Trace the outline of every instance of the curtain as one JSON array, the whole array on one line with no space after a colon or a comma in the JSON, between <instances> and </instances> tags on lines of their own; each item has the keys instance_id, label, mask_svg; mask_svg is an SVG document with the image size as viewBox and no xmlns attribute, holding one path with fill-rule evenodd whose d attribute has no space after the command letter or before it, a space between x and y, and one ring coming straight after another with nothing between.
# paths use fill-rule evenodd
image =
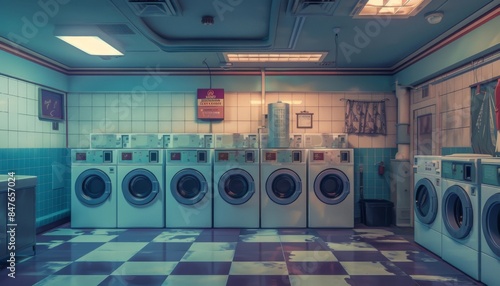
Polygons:
<instances>
[{"instance_id":1,"label":"curtain","mask_svg":"<svg viewBox=\"0 0 500 286\"><path fill-rule=\"evenodd\" d=\"M495 155L495 151L497 136L495 117L495 88L497 84L497 80L491 82L471 87L471 143L474 153Z\"/></svg>"},{"instance_id":2,"label":"curtain","mask_svg":"<svg viewBox=\"0 0 500 286\"><path fill-rule=\"evenodd\" d=\"M387 131L386 120L385 101L363 101L347 100L346 104L345 121L345 133L364 134L380 134L385 135Z\"/></svg>"}]
</instances>

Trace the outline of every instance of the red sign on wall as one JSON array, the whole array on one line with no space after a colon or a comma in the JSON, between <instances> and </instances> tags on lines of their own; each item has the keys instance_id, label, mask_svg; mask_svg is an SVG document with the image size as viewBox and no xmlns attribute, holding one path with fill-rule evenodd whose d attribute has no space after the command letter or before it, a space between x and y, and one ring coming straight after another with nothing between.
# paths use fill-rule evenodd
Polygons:
<instances>
[{"instance_id":1,"label":"red sign on wall","mask_svg":"<svg viewBox=\"0 0 500 286\"><path fill-rule=\"evenodd\" d=\"M205 120L224 120L224 89L198 89L197 93L198 109L198 119Z\"/></svg>"}]
</instances>

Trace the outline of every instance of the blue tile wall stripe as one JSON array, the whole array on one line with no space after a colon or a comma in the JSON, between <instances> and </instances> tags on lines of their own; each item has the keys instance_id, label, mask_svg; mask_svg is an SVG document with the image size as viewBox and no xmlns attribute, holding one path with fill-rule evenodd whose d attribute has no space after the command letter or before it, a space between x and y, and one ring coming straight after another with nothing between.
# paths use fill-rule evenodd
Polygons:
<instances>
[{"instance_id":1,"label":"blue tile wall stripe","mask_svg":"<svg viewBox=\"0 0 500 286\"><path fill-rule=\"evenodd\" d=\"M36 228L43 226L69 216L70 204L70 170L69 149L63 148L0 148L0 173L5 174L9 171L14 171L19 175L32 175L38 177L36 196ZM52 165L57 165L64 179L65 188L52 190Z\"/></svg>"}]
</instances>

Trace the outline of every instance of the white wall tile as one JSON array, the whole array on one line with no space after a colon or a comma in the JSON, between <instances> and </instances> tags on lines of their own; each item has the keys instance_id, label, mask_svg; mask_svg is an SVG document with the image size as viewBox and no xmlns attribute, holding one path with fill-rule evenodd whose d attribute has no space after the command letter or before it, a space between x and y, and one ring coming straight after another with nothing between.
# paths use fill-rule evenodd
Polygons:
<instances>
[{"instance_id":1,"label":"white wall tile","mask_svg":"<svg viewBox=\"0 0 500 286\"><path fill-rule=\"evenodd\" d=\"M105 124L105 132L108 133L115 133L119 132L119 121L117 120L107 120Z\"/></svg>"},{"instance_id":2,"label":"white wall tile","mask_svg":"<svg viewBox=\"0 0 500 286\"><path fill-rule=\"evenodd\" d=\"M27 89L26 82L22 81L18 81L18 96L22 98L27 98Z\"/></svg>"},{"instance_id":3,"label":"white wall tile","mask_svg":"<svg viewBox=\"0 0 500 286\"><path fill-rule=\"evenodd\" d=\"M237 107L237 119L239 120L246 121L250 121L251 119L251 108L250 106L242 107L238 106L240 107Z\"/></svg>"},{"instance_id":4,"label":"white wall tile","mask_svg":"<svg viewBox=\"0 0 500 286\"><path fill-rule=\"evenodd\" d=\"M149 133L155 133L159 132L159 125L157 120L153 120L155 121L145 121L145 128L144 132Z\"/></svg>"},{"instance_id":5,"label":"white wall tile","mask_svg":"<svg viewBox=\"0 0 500 286\"><path fill-rule=\"evenodd\" d=\"M26 108L27 106L26 113L29 115L34 115L38 116L38 113L37 102L38 101L29 99L28 98Z\"/></svg>"},{"instance_id":6,"label":"white wall tile","mask_svg":"<svg viewBox=\"0 0 500 286\"><path fill-rule=\"evenodd\" d=\"M197 133L198 131L198 129L197 122L195 121L188 120L184 122L184 132L189 133Z\"/></svg>"},{"instance_id":7,"label":"white wall tile","mask_svg":"<svg viewBox=\"0 0 500 286\"><path fill-rule=\"evenodd\" d=\"M120 98L118 93L108 93L104 95L105 97L105 105L108 107L116 107L119 105L120 99L118 98Z\"/></svg>"},{"instance_id":8,"label":"white wall tile","mask_svg":"<svg viewBox=\"0 0 500 286\"><path fill-rule=\"evenodd\" d=\"M0 112L8 112L9 110L9 96L8 96L1 94L0 95Z\"/></svg>"},{"instance_id":9,"label":"white wall tile","mask_svg":"<svg viewBox=\"0 0 500 286\"><path fill-rule=\"evenodd\" d=\"M279 92L278 97L281 102L292 104L293 104L292 98L292 94L290 93L280 93Z\"/></svg>"},{"instance_id":10,"label":"white wall tile","mask_svg":"<svg viewBox=\"0 0 500 286\"><path fill-rule=\"evenodd\" d=\"M380 135L378 136L373 136L372 139L372 148L384 148L386 146L386 142L387 136L384 136Z\"/></svg>"},{"instance_id":11,"label":"white wall tile","mask_svg":"<svg viewBox=\"0 0 500 286\"><path fill-rule=\"evenodd\" d=\"M90 107L81 106L79 112L79 120L83 121L84 120L88 121L91 120L92 120L92 108Z\"/></svg>"},{"instance_id":12,"label":"white wall tile","mask_svg":"<svg viewBox=\"0 0 500 286\"><path fill-rule=\"evenodd\" d=\"M373 141L373 137L372 136L364 135L360 135L359 138L359 143L358 147L361 148L371 148L373 146L372 141Z\"/></svg>"},{"instance_id":13,"label":"white wall tile","mask_svg":"<svg viewBox=\"0 0 500 286\"><path fill-rule=\"evenodd\" d=\"M3 94L8 94L8 89L9 91L8 84L8 78L2 75L0 75L0 95Z\"/></svg>"},{"instance_id":14,"label":"white wall tile","mask_svg":"<svg viewBox=\"0 0 500 286\"><path fill-rule=\"evenodd\" d=\"M359 147L359 136L354 134L349 134L347 140L348 138L348 144L350 148L354 148Z\"/></svg>"},{"instance_id":15,"label":"white wall tile","mask_svg":"<svg viewBox=\"0 0 500 286\"><path fill-rule=\"evenodd\" d=\"M9 111L8 109L9 114L17 114L18 112L18 104L19 98L15 96L11 95L10 95L8 100L9 104Z\"/></svg>"},{"instance_id":16,"label":"white wall tile","mask_svg":"<svg viewBox=\"0 0 500 286\"><path fill-rule=\"evenodd\" d=\"M175 93L173 94L172 95L172 106L176 107L180 107L185 105L184 96L184 94L179 93Z\"/></svg>"},{"instance_id":17,"label":"white wall tile","mask_svg":"<svg viewBox=\"0 0 500 286\"><path fill-rule=\"evenodd\" d=\"M192 121L197 119L197 111L196 107L192 106L188 106L184 108L184 120L190 120Z\"/></svg>"},{"instance_id":18,"label":"white wall tile","mask_svg":"<svg viewBox=\"0 0 500 286\"><path fill-rule=\"evenodd\" d=\"M197 106L197 94L191 93L188 93L184 94L184 105L187 107L192 107Z\"/></svg>"},{"instance_id":19,"label":"white wall tile","mask_svg":"<svg viewBox=\"0 0 500 286\"><path fill-rule=\"evenodd\" d=\"M147 94L145 102L146 107L157 107L159 103L159 97L157 93L151 93Z\"/></svg>"},{"instance_id":20,"label":"white wall tile","mask_svg":"<svg viewBox=\"0 0 500 286\"><path fill-rule=\"evenodd\" d=\"M18 94L18 80L10 78L8 78L8 94L13 96L17 96Z\"/></svg>"},{"instance_id":21,"label":"white wall tile","mask_svg":"<svg viewBox=\"0 0 500 286\"><path fill-rule=\"evenodd\" d=\"M92 106L95 107L102 107L106 106L106 95L101 93L97 94L92 94Z\"/></svg>"},{"instance_id":22,"label":"white wall tile","mask_svg":"<svg viewBox=\"0 0 500 286\"><path fill-rule=\"evenodd\" d=\"M3 124L0 124L0 130L8 130L9 122L8 123L9 117L9 116L7 112L1 112L0 110L0 122ZM4 141L6 137L0 137L0 141Z\"/></svg>"},{"instance_id":23,"label":"white wall tile","mask_svg":"<svg viewBox=\"0 0 500 286\"><path fill-rule=\"evenodd\" d=\"M238 121L237 124L237 131L235 132L248 133L256 133L257 131L256 129L254 130L251 129L251 122L249 121Z\"/></svg>"},{"instance_id":24,"label":"white wall tile","mask_svg":"<svg viewBox=\"0 0 500 286\"><path fill-rule=\"evenodd\" d=\"M305 97L305 103L306 107L315 107L319 106L319 97L318 93L307 93Z\"/></svg>"},{"instance_id":25,"label":"white wall tile","mask_svg":"<svg viewBox=\"0 0 500 286\"><path fill-rule=\"evenodd\" d=\"M130 120L124 121L126 120L120 120L119 123L118 128L118 132L123 133L128 133L132 132L132 122Z\"/></svg>"},{"instance_id":26,"label":"white wall tile","mask_svg":"<svg viewBox=\"0 0 500 286\"><path fill-rule=\"evenodd\" d=\"M319 109L318 107L318 112L317 117L319 121L331 121L332 117L332 109L329 105L324 107L325 106L320 105Z\"/></svg>"},{"instance_id":27,"label":"white wall tile","mask_svg":"<svg viewBox=\"0 0 500 286\"><path fill-rule=\"evenodd\" d=\"M67 106L70 106L79 107L79 103L80 99L79 98L79 94L75 93L68 93L66 97L67 102Z\"/></svg>"},{"instance_id":28,"label":"white wall tile","mask_svg":"<svg viewBox=\"0 0 500 286\"><path fill-rule=\"evenodd\" d=\"M18 143L18 132L17 130L15 131L9 131L9 135L7 139L5 140L8 140L8 147L11 148L18 148L19 144Z\"/></svg>"},{"instance_id":29,"label":"white wall tile","mask_svg":"<svg viewBox=\"0 0 500 286\"><path fill-rule=\"evenodd\" d=\"M222 132L229 133L237 133L238 131L238 121L235 120L231 121L227 120L229 121L224 121L224 131Z\"/></svg>"},{"instance_id":30,"label":"white wall tile","mask_svg":"<svg viewBox=\"0 0 500 286\"><path fill-rule=\"evenodd\" d=\"M123 121L131 121L132 119L132 107L128 106L119 106L118 109L118 120Z\"/></svg>"},{"instance_id":31,"label":"white wall tile","mask_svg":"<svg viewBox=\"0 0 500 286\"><path fill-rule=\"evenodd\" d=\"M184 133L185 131L184 121L174 121L176 120L172 121L172 132L175 133Z\"/></svg>"},{"instance_id":32,"label":"white wall tile","mask_svg":"<svg viewBox=\"0 0 500 286\"><path fill-rule=\"evenodd\" d=\"M332 104L332 94L330 93L320 93L318 94L319 100L319 106L322 107L330 107Z\"/></svg>"},{"instance_id":33,"label":"white wall tile","mask_svg":"<svg viewBox=\"0 0 500 286\"><path fill-rule=\"evenodd\" d=\"M18 116L20 116L16 113L9 112L8 115L8 129L13 131L17 131L18 129Z\"/></svg>"},{"instance_id":34,"label":"white wall tile","mask_svg":"<svg viewBox=\"0 0 500 286\"><path fill-rule=\"evenodd\" d=\"M253 121L260 121L262 118L261 109L260 107L252 106L250 109L250 119Z\"/></svg>"},{"instance_id":35,"label":"white wall tile","mask_svg":"<svg viewBox=\"0 0 500 286\"><path fill-rule=\"evenodd\" d=\"M238 102L237 106L242 107L249 107L251 106L251 102L252 98L250 93L238 93L237 96L237 102Z\"/></svg>"},{"instance_id":36,"label":"white wall tile","mask_svg":"<svg viewBox=\"0 0 500 286\"><path fill-rule=\"evenodd\" d=\"M337 121L344 121L345 119L345 108L343 107L333 107L331 108L332 116L332 120Z\"/></svg>"},{"instance_id":37,"label":"white wall tile","mask_svg":"<svg viewBox=\"0 0 500 286\"><path fill-rule=\"evenodd\" d=\"M163 132L166 133L172 132L172 121L168 120L170 121L159 121L159 132Z\"/></svg>"},{"instance_id":38,"label":"white wall tile","mask_svg":"<svg viewBox=\"0 0 500 286\"><path fill-rule=\"evenodd\" d=\"M215 133L224 133L224 127L225 121L219 121L217 122L212 122L212 132Z\"/></svg>"},{"instance_id":39,"label":"white wall tile","mask_svg":"<svg viewBox=\"0 0 500 286\"><path fill-rule=\"evenodd\" d=\"M277 93L266 93L265 97L265 101L266 107L271 103L275 103L279 101L279 94ZM267 111L267 108L266 109Z\"/></svg>"},{"instance_id":40,"label":"white wall tile","mask_svg":"<svg viewBox=\"0 0 500 286\"><path fill-rule=\"evenodd\" d=\"M224 106L227 107L234 107L238 106L238 93L234 92L230 92L232 93L225 93L224 100Z\"/></svg>"},{"instance_id":41,"label":"white wall tile","mask_svg":"<svg viewBox=\"0 0 500 286\"><path fill-rule=\"evenodd\" d=\"M159 119L159 114L158 107L156 106L154 107L146 107L145 110L145 119L148 121L154 121Z\"/></svg>"},{"instance_id":42,"label":"white wall tile","mask_svg":"<svg viewBox=\"0 0 500 286\"><path fill-rule=\"evenodd\" d=\"M334 133L343 133L344 131L345 125L345 121L332 121L331 126L331 132Z\"/></svg>"},{"instance_id":43,"label":"white wall tile","mask_svg":"<svg viewBox=\"0 0 500 286\"><path fill-rule=\"evenodd\" d=\"M318 124L318 129L320 133L331 133L332 131L331 126L332 128L332 124L331 121L319 121Z\"/></svg>"},{"instance_id":44,"label":"white wall tile","mask_svg":"<svg viewBox=\"0 0 500 286\"><path fill-rule=\"evenodd\" d=\"M137 107L133 107L132 110L132 121L144 121L145 119L145 107L141 106Z\"/></svg>"},{"instance_id":45,"label":"white wall tile","mask_svg":"<svg viewBox=\"0 0 500 286\"><path fill-rule=\"evenodd\" d=\"M385 147L388 148L393 148L397 147L396 140L396 135L387 135L386 138L386 143Z\"/></svg>"},{"instance_id":46,"label":"white wall tile","mask_svg":"<svg viewBox=\"0 0 500 286\"><path fill-rule=\"evenodd\" d=\"M169 93L160 93L158 96L159 107L160 106L172 106L172 95Z\"/></svg>"},{"instance_id":47,"label":"white wall tile","mask_svg":"<svg viewBox=\"0 0 500 286\"><path fill-rule=\"evenodd\" d=\"M164 121L168 121L172 119L172 107L160 107L158 116L159 120Z\"/></svg>"},{"instance_id":48,"label":"white wall tile","mask_svg":"<svg viewBox=\"0 0 500 286\"><path fill-rule=\"evenodd\" d=\"M83 107L91 107L92 105L92 99L93 95L91 94L86 93L82 93L80 94L79 95L79 102L78 106Z\"/></svg>"},{"instance_id":49,"label":"white wall tile","mask_svg":"<svg viewBox=\"0 0 500 286\"><path fill-rule=\"evenodd\" d=\"M238 120L238 107L234 106L235 107L227 106L224 111L224 120L230 121L234 121Z\"/></svg>"},{"instance_id":50,"label":"white wall tile","mask_svg":"<svg viewBox=\"0 0 500 286\"><path fill-rule=\"evenodd\" d=\"M184 110L179 110L180 108L173 107L173 111L174 110L176 111L171 114L172 121L183 121L185 118L184 114Z\"/></svg>"},{"instance_id":51,"label":"white wall tile","mask_svg":"<svg viewBox=\"0 0 500 286\"><path fill-rule=\"evenodd\" d=\"M210 133L210 124L212 124L208 121L198 121L197 124L197 132L200 133Z\"/></svg>"},{"instance_id":52,"label":"white wall tile","mask_svg":"<svg viewBox=\"0 0 500 286\"><path fill-rule=\"evenodd\" d=\"M91 108L92 114L92 120L96 120L94 121L100 120L104 120L106 117L106 111L105 107L93 107Z\"/></svg>"},{"instance_id":53,"label":"white wall tile","mask_svg":"<svg viewBox=\"0 0 500 286\"><path fill-rule=\"evenodd\" d=\"M106 119L109 120L119 120L119 107L117 106L106 106L105 109Z\"/></svg>"},{"instance_id":54,"label":"white wall tile","mask_svg":"<svg viewBox=\"0 0 500 286\"><path fill-rule=\"evenodd\" d=\"M145 129L145 121L141 120L142 121L132 121L131 130L131 132L138 133L143 133Z\"/></svg>"},{"instance_id":55,"label":"white wall tile","mask_svg":"<svg viewBox=\"0 0 500 286\"><path fill-rule=\"evenodd\" d=\"M306 99L305 101L306 94L304 93L292 93L292 100L293 106L295 106L303 109L306 105Z\"/></svg>"},{"instance_id":56,"label":"white wall tile","mask_svg":"<svg viewBox=\"0 0 500 286\"><path fill-rule=\"evenodd\" d=\"M331 98L331 106L336 107L344 107L345 105L345 93L341 93L335 92L336 93L332 93Z\"/></svg>"},{"instance_id":57,"label":"white wall tile","mask_svg":"<svg viewBox=\"0 0 500 286\"><path fill-rule=\"evenodd\" d=\"M18 100L18 113L21 114L27 114L27 99L24 97L18 97L17 102Z\"/></svg>"},{"instance_id":58,"label":"white wall tile","mask_svg":"<svg viewBox=\"0 0 500 286\"><path fill-rule=\"evenodd\" d=\"M260 108L261 104L261 93L251 93L250 95L251 99L250 97L250 102L252 106L259 106Z\"/></svg>"}]
</instances>

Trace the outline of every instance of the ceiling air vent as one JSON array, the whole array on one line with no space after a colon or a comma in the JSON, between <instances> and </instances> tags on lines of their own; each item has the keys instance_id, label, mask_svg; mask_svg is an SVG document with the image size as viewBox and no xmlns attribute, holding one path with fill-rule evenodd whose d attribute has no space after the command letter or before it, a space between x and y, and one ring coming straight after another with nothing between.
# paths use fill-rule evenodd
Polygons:
<instances>
[{"instance_id":1,"label":"ceiling air vent","mask_svg":"<svg viewBox=\"0 0 500 286\"><path fill-rule=\"evenodd\" d=\"M316 15L319 16L332 15L338 5L339 0L293 0L293 4L291 8L294 15L301 16L305 16L307 15L312 16Z\"/></svg>"},{"instance_id":2,"label":"ceiling air vent","mask_svg":"<svg viewBox=\"0 0 500 286\"><path fill-rule=\"evenodd\" d=\"M136 15L141 17L162 16L177 16L181 14L181 9L179 5L176 0L128 0L128 3Z\"/></svg>"}]
</instances>

